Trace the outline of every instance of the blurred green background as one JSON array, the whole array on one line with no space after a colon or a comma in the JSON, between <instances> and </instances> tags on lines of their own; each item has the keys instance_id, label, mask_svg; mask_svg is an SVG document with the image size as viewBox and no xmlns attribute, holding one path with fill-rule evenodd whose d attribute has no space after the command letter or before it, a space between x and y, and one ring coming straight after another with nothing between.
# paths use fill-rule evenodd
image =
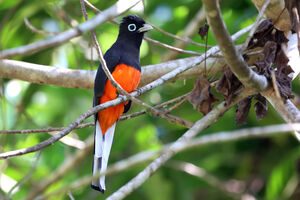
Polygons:
<instances>
[{"instance_id":1,"label":"blurred green background","mask_svg":"<svg viewBox=\"0 0 300 200\"><path fill-rule=\"evenodd\" d=\"M166 200L186 200L199 199L220 200L235 199L234 194L211 184L207 178L198 178L175 168L184 162L191 163L203 169L230 191L235 189L252 195L259 199L275 200L299 199L298 176L297 165L300 153L300 148L295 138L290 134L267 138L252 139L204 146L179 153L165 166L160 169L145 183L125 199ZM0 120L0 129L28 129L66 126L91 107L93 94L92 90L73 89L33 84L16 80L0 79ZM32 25L40 29L57 32L72 28L70 23L81 23L85 20L82 15L79 1L71 0L28 1L22 0L0 0L0 50L6 49L23 45L50 37L34 33L25 26L23 19L28 18ZM169 123L164 119L147 114L118 123L109 163L113 163L145 150L161 148L163 144L174 141L188 129ZM143 12L136 13L151 23L171 33L180 35L188 23L202 7L202 2L195 0L147 0ZM99 61L87 59L91 43L89 33L59 46L40 51L28 56L12 58L32 63L75 69L97 69ZM29 180L25 181L11 197L13 199L22 199L42 180L50 177L52 172L56 170L67 157L71 157L77 149L57 141L55 144L42 150L36 169ZM256 19L257 11L250 0L240 1L228 0L221 2L222 13L229 31L233 33L253 23ZM0 161L1 185L1 195L4 196L11 185L23 178L31 169L37 157L37 152ZM200 135L249 127L283 123L283 119L269 106L269 114L261 121L256 120L254 109L251 109L245 126L235 126L235 107L226 112L217 123L204 131ZM104 196L86 186L71 192L75 199L104 199L131 179L146 166L147 162L106 178L107 190ZM194 78L188 80L165 84L141 96L142 100L152 105L158 104L186 93L193 88ZM34 145L50 137L47 133L25 135L0 135L0 150L5 152ZM67 185L91 172L93 152L47 190L49 192ZM141 65L159 64L169 51L144 41L141 50ZM118 33L118 26L106 22L95 30L104 53L114 42ZM203 116L187 102L171 113L195 122ZM155 30L146 34L152 38L168 44L174 44L174 40ZM72 137L83 140L93 133L93 127L72 131ZM90 0L96 7L103 10L114 4L117 1L101 0ZM186 49L204 53L204 48L188 45ZM297 79L293 83L294 92L298 93L299 83ZM134 105L129 113L141 110L140 106ZM213 37L209 32L208 44L215 44ZM204 43L196 33L192 39L198 42ZM51 199L71 199L64 194ZM247 196L238 194L237 199L247 200ZM87 8L90 19L96 14ZM216 93L217 97L222 100L221 95ZM85 122L93 122L92 117ZM61 19L63 15L67 16L65 20ZM236 43L243 42L244 37ZM187 57L181 54L178 58Z\"/></svg>"}]
</instances>

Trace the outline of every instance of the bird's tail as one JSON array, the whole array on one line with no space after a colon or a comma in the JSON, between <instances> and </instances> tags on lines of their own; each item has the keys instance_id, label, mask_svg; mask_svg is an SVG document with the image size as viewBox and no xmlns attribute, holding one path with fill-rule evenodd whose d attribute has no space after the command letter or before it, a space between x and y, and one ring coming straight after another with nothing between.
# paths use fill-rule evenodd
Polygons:
<instances>
[{"instance_id":1,"label":"bird's tail","mask_svg":"<svg viewBox=\"0 0 300 200\"><path fill-rule=\"evenodd\" d=\"M98 173L102 173L106 171L109 156L113 140L116 123L115 123L108 129L104 135L102 133L98 120L96 121L95 136L95 141L93 167L93 175L97 174ZM102 176L98 179L93 180L91 186L92 188L101 192L104 193L105 189L105 176Z\"/></svg>"}]
</instances>

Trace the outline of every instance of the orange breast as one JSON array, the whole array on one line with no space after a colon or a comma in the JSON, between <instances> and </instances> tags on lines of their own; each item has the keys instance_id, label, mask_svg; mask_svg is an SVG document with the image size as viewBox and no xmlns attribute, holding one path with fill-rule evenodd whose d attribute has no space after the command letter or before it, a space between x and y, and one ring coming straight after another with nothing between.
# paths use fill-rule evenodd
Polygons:
<instances>
[{"instance_id":1,"label":"orange breast","mask_svg":"<svg viewBox=\"0 0 300 200\"><path fill-rule=\"evenodd\" d=\"M125 91L130 92L134 91L137 87L139 83L141 75L140 71L136 69L133 67L123 64L118 64L112 74L112 75L117 83L118 82ZM113 107L108 108L99 112L98 115L99 122L102 132L103 136L107 130L113 125L122 114L124 110L124 106L128 103L126 102ZM112 86L111 82L108 80L106 83L102 97L100 98L100 102L101 104L114 99L118 96L116 88Z\"/></svg>"}]
</instances>

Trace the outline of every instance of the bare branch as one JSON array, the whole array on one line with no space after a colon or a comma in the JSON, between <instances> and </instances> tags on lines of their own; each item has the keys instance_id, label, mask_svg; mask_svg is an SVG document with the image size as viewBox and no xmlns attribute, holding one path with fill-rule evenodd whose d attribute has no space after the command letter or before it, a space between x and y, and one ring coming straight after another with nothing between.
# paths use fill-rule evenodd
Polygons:
<instances>
[{"instance_id":1,"label":"bare branch","mask_svg":"<svg viewBox=\"0 0 300 200\"><path fill-rule=\"evenodd\" d=\"M151 24L149 25L153 26L153 28L162 33L165 35L166 35L172 38L180 41L187 44L191 44L199 47L205 47L205 44L198 43L189 38L185 37L186 38L182 38L178 36L163 30L160 28L154 25L149 23L149 22L146 23ZM209 45L208 45L208 47L213 47ZM174 46L177 48L180 48L178 47ZM180 49L182 49L181 47ZM174 50L173 52L175 52Z\"/></svg>"},{"instance_id":2,"label":"bare branch","mask_svg":"<svg viewBox=\"0 0 300 200\"><path fill-rule=\"evenodd\" d=\"M82 70L68 69L43 65L29 63L20 61L8 60L0 60L0 78L4 78L17 79L34 83L51 85L70 88L74 88L89 89L93 88L94 81L96 73L96 70ZM190 66L196 63L198 63L199 59L198 57L190 57L192 58L187 58L175 60L164 63L149 65L142 67L142 75L140 85L141 86L145 85L155 80L165 74L181 66L186 65ZM222 59L208 58L206 62L207 62L207 69L209 74L213 75L225 69L225 63ZM181 75L175 77L172 81L182 79L198 76L203 72L203 63L195 66L193 69L186 72Z\"/></svg>"},{"instance_id":3,"label":"bare branch","mask_svg":"<svg viewBox=\"0 0 300 200\"><path fill-rule=\"evenodd\" d=\"M58 45L71 39L82 34L82 33L87 32L91 30L97 26L104 23L109 20L120 15L128 10L139 2L141 0L131 0L121 6L120 2L118 2L114 5L103 12L98 14L92 19L79 25L79 26L69 30L63 32L54 37L43 40L36 42L23 46L0 51L0 59L10 58L10 57L28 54L48 48L53 46Z\"/></svg>"},{"instance_id":4,"label":"bare branch","mask_svg":"<svg viewBox=\"0 0 300 200\"><path fill-rule=\"evenodd\" d=\"M57 35L60 33L58 32L52 32L41 30L38 29L31 24L27 18L24 18L24 22L27 27L32 31L39 34L46 35Z\"/></svg>"},{"instance_id":5,"label":"bare branch","mask_svg":"<svg viewBox=\"0 0 300 200\"><path fill-rule=\"evenodd\" d=\"M254 72L248 67L243 58L240 52L237 51L232 41L226 28L223 20L221 16L221 12L219 7L218 0L203 0L205 10L208 22L212 30L214 36L227 63L232 71L245 86L251 88L255 89L259 91L265 90L268 86L267 78Z\"/></svg>"},{"instance_id":6,"label":"bare branch","mask_svg":"<svg viewBox=\"0 0 300 200\"><path fill-rule=\"evenodd\" d=\"M152 39L148 37L143 38L147 41L159 46L164 47L162 48L167 48L167 49L181 53L186 54L197 56L203 55L201 54L203 53L198 53L193 51L185 50L175 47L162 43L156 40Z\"/></svg>"},{"instance_id":7,"label":"bare branch","mask_svg":"<svg viewBox=\"0 0 300 200\"><path fill-rule=\"evenodd\" d=\"M16 130L0 130L0 134L26 134L35 133L39 133L54 132L63 130L66 127L54 127L56 128L49 127L51 128L37 129L32 129ZM78 125L75 129L79 129L87 127L94 126L94 123L85 123L87 124L82 124Z\"/></svg>"},{"instance_id":8,"label":"bare branch","mask_svg":"<svg viewBox=\"0 0 300 200\"><path fill-rule=\"evenodd\" d=\"M234 131L228 131L220 132L203 136L200 137L192 140L188 142L182 143L182 146L178 145L177 150L180 150L185 149L185 150L203 145L212 144L222 142L233 141L252 138L263 137L281 134L293 131L299 131L300 129L300 123L296 123L294 124L285 124L273 125L261 127L257 127L242 129Z\"/></svg>"},{"instance_id":9,"label":"bare branch","mask_svg":"<svg viewBox=\"0 0 300 200\"><path fill-rule=\"evenodd\" d=\"M93 87L93 81L95 77L95 71L89 70L75 70L63 68L47 66L43 65L29 63L20 61L10 60L0 60L0 78L6 78L17 79L34 83L41 84L47 84L51 85L64 87L75 88L89 89Z\"/></svg>"},{"instance_id":10,"label":"bare branch","mask_svg":"<svg viewBox=\"0 0 300 200\"><path fill-rule=\"evenodd\" d=\"M14 130L0 130L0 134L24 134L37 133L41 133L54 132L61 131L66 127L54 127L56 128L51 127L50 128L38 129L32 129ZM189 93L183 95L170 100L163 103L155 106L155 108L164 108L169 105L177 102L182 100L186 98L186 97ZM120 121L133 118L141 115L146 113L146 110L142 110L128 115L125 115L121 116L118 120ZM89 127L94 126L94 123L92 122L89 123L81 124L76 127L75 129L79 129Z\"/></svg>"},{"instance_id":11,"label":"bare branch","mask_svg":"<svg viewBox=\"0 0 300 200\"><path fill-rule=\"evenodd\" d=\"M277 111L283 118L286 122L291 123L300 123L300 113L296 106L289 100L284 101L286 102L279 101L273 89L270 89L263 92L262 93L263 96L267 98L267 99Z\"/></svg>"}]
</instances>

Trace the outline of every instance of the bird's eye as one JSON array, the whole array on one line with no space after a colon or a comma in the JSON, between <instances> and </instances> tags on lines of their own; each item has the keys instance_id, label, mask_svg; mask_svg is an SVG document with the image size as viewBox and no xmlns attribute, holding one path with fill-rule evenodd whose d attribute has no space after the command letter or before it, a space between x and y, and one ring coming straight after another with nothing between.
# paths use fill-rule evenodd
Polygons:
<instances>
[{"instance_id":1,"label":"bird's eye","mask_svg":"<svg viewBox=\"0 0 300 200\"><path fill-rule=\"evenodd\" d=\"M129 24L128 26L128 30L131 31L131 32L136 30L136 25L134 24Z\"/></svg>"}]
</instances>

